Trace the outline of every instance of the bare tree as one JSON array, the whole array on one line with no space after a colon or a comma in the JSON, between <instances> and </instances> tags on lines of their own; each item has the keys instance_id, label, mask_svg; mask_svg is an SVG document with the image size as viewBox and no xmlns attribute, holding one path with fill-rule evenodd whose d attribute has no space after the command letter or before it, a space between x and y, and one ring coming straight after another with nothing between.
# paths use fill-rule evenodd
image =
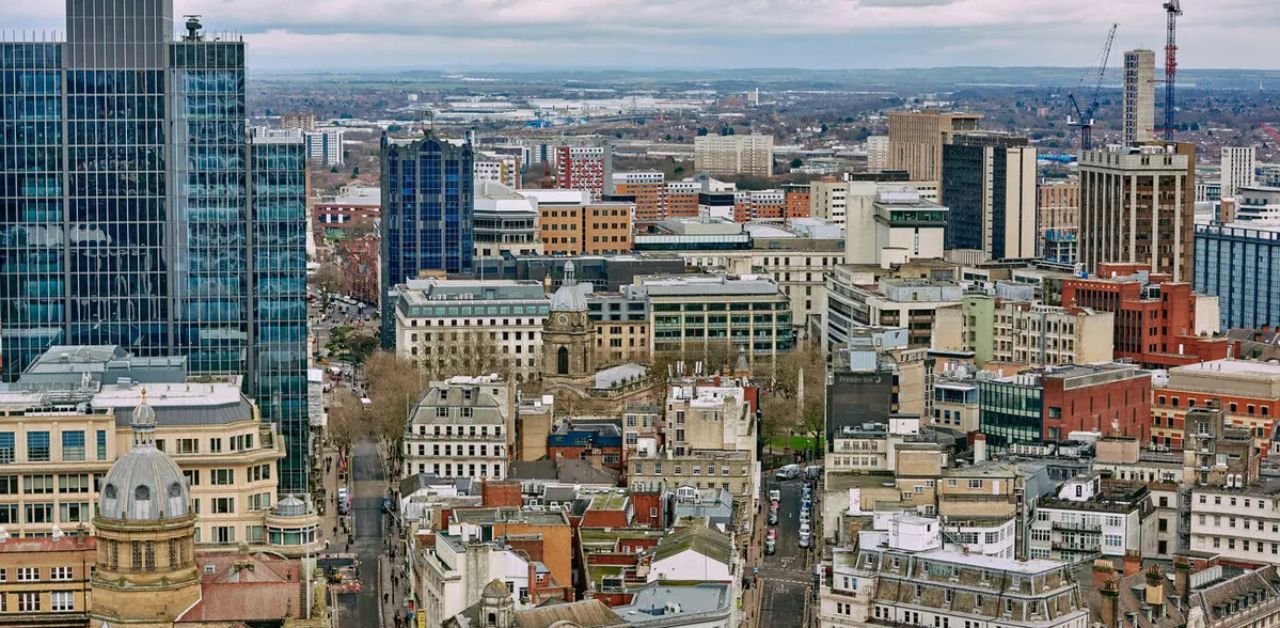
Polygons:
<instances>
[{"instance_id":1,"label":"bare tree","mask_svg":"<svg viewBox=\"0 0 1280 628\"><path fill-rule=\"evenodd\" d=\"M334 263L325 263L318 268L312 277L312 282L323 295L338 294L343 294L349 289L349 280L346 274Z\"/></svg>"},{"instance_id":2,"label":"bare tree","mask_svg":"<svg viewBox=\"0 0 1280 628\"><path fill-rule=\"evenodd\" d=\"M429 381L436 381L459 375L472 376L497 373L505 378L511 374L509 355L503 352L497 338L498 331L464 330L451 329L447 334L455 334L454 339L441 342L428 342L425 333L419 347L419 355L423 356L422 364ZM527 358L531 360L535 357L530 353Z\"/></svg>"},{"instance_id":3,"label":"bare tree","mask_svg":"<svg viewBox=\"0 0 1280 628\"><path fill-rule=\"evenodd\" d=\"M801 343L789 352L780 356L773 365L762 365L762 372L769 377L769 393L762 403L765 434L783 435L795 432L812 436L816 439L825 429L826 364L819 345L812 343Z\"/></svg>"},{"instance_id":4,"label":"bare tree","mask_svg":"<svg viewBox=\"0 0 1280 628\"><path fill-rule=\"evenodd\" d=\"M368 426L361 400L349 388L336 389L328 417L328 437L335 446L342 450L348 449L357 438L368 432Z\"/></svg>"},{"instance_id":5,"label":"bare tree","mask_svg":"<svg viewBox=\"0 0 1280 628\"><path fill-rule=\"evenodd\" d=\"M370 420L371 433L383 443L391 456L396 457L400 456L405 430L412 410L429 384L423 372L411 361L398 357L393 353L380 350L370 355L364 364L365 373L368 384L368 395L371 403L367 410Z\"/></svg>"}]
</instances>

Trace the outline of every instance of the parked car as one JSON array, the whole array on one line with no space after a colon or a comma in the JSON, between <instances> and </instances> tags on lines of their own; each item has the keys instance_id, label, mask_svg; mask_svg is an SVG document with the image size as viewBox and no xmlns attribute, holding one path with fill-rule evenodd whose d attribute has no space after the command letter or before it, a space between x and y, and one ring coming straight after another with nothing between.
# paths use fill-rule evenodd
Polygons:
<instances>
[{"instance_id":1,"label":"parked car","mask_svg":"<svg viewBox=\"0 0 1280 628\"><path fill-rule=\"evenodd\" d=\"M769 499L770 501L775 503L780 501L781 493L779 489L770 489L768 493Z\"/></svg>"},{"instance_id":2,"label":"parked car","mask_svg":"<svg viewBox=\"0 0 1280 628\"><path fill-rule=\"evenodd\" d=\"M777 525L779 518L779 508L776 503L772 504L769 510L767 520L769 525Z\"/></svg>"},{"instance_id":3,"label":"parked car","mask_svg":"<svg viewBox=\"0 0 1280 628\"><path fill-rule=\"evenodd\" d=\"M351 498L349 490L345 487L339 487L337 495L338 514L343 515L348 514L350 510Z\"/></svg>"},{"instance_id":4,"label":"parked car","mask_svg":"<svg viewBox=\"0 0 1280 628\"><path fill-rule=\"evenodd\" d=\"M815 481L821 478L822 472L822 467L819 465L811 465L805 468L805 479Z\"/></svg>"},{"instance_id":5,"label":"parked car","mask_svg":"<svg viewBox=\"0 0 1280 628\"><path fill-rule=\"evenodd\" d=\"M777 533L776 529L770 529L767 534L765 542L765 548L766 554L774 554L776 551Z\"/></svg>"}]
</instances>

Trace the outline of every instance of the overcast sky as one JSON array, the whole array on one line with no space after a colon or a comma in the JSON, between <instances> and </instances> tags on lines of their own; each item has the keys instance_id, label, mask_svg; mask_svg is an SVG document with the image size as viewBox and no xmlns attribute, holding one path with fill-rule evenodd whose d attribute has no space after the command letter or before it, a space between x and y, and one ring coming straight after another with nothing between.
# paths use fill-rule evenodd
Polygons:
<instances>
[{"instance_id":1,"label":"overcast sky","mask_svg":"<svg viewBox=\"0 0 1280 628\"><path fill-rule=\"evenodd\" d=\"M1165 19L1160 0L175 0L176 14L202 14L208 30L243 33L249 43L249 64L254 70L404 68L458 69L481 66L517 66L663 68L744 68L748 67L879 68L973 65L1017 65L1088 66L1095 62L1111 22L1119 23L1115 52L1134 47L1163 48ZM1280 0L1186 0L1186 14L1179 21L1180 66L1191 68L1280 68ZM15 30L64 30L63 2L56 0L0 0L0 28Z\"/></svg>"}]
</instances>

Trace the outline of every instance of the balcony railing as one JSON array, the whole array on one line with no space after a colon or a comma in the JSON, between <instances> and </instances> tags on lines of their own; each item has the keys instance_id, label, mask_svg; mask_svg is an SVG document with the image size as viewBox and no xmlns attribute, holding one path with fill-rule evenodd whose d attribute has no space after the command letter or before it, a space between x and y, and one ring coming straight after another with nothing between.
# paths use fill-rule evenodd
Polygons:
<instances>
[{"instance_id":1,"label":"balcony railing","mask_svg":"<svg viewBox=\"0 0 1280 628\"><path fill-rule=\"evenodd\" d=\"M1101 524L1089 524L1059 521L1052 521L1052 528L1061 530L1085 532L1101 533L1102 529Z\"/></svg>"}]
</instances>

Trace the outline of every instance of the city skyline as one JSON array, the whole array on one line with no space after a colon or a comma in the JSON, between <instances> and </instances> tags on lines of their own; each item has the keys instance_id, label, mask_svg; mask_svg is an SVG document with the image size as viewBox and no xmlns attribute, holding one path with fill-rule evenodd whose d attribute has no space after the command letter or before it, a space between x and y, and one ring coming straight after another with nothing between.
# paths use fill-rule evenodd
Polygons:
<instances>
[{"instance_id":1,"label":"city skyline","mask_svg":"<svg viewBox=\"0 0 1280 628\"><path fill-rule=\"evenodd\" d=\"M178 0L175 14L204 14L210 33L240 33L249 45L248 67L260 71L335 69L472 68L503 65L519 67L738 68L792 67L822 69L849 69L960 66L1022 66L1085 67L1094 62L1108 25L1119 22L1117 47L1162 49L1164 41L1164 16L1158 1L1113 3L1091 0L1064 5L1043 0L856 0L756 0L747 11L730 12L711 0L677 3L641 3L636 0L514 0L497 7L483 0L444 3L437 0L408 4L391 0L358 3L350 0L303 3L286 0L265 5L247 0ZM1264 35L1280 22L1280 7L1237 0L1196 2L1179 26L1181 68L1276 68L1280 45ZM65 17L61 3L21 0L0 6L0 19L9 31L50 37ZM1238 49L1218 44L1226 40L1251 40L1250 62L1242 63Z\"/></svg>"}]
</instances>

